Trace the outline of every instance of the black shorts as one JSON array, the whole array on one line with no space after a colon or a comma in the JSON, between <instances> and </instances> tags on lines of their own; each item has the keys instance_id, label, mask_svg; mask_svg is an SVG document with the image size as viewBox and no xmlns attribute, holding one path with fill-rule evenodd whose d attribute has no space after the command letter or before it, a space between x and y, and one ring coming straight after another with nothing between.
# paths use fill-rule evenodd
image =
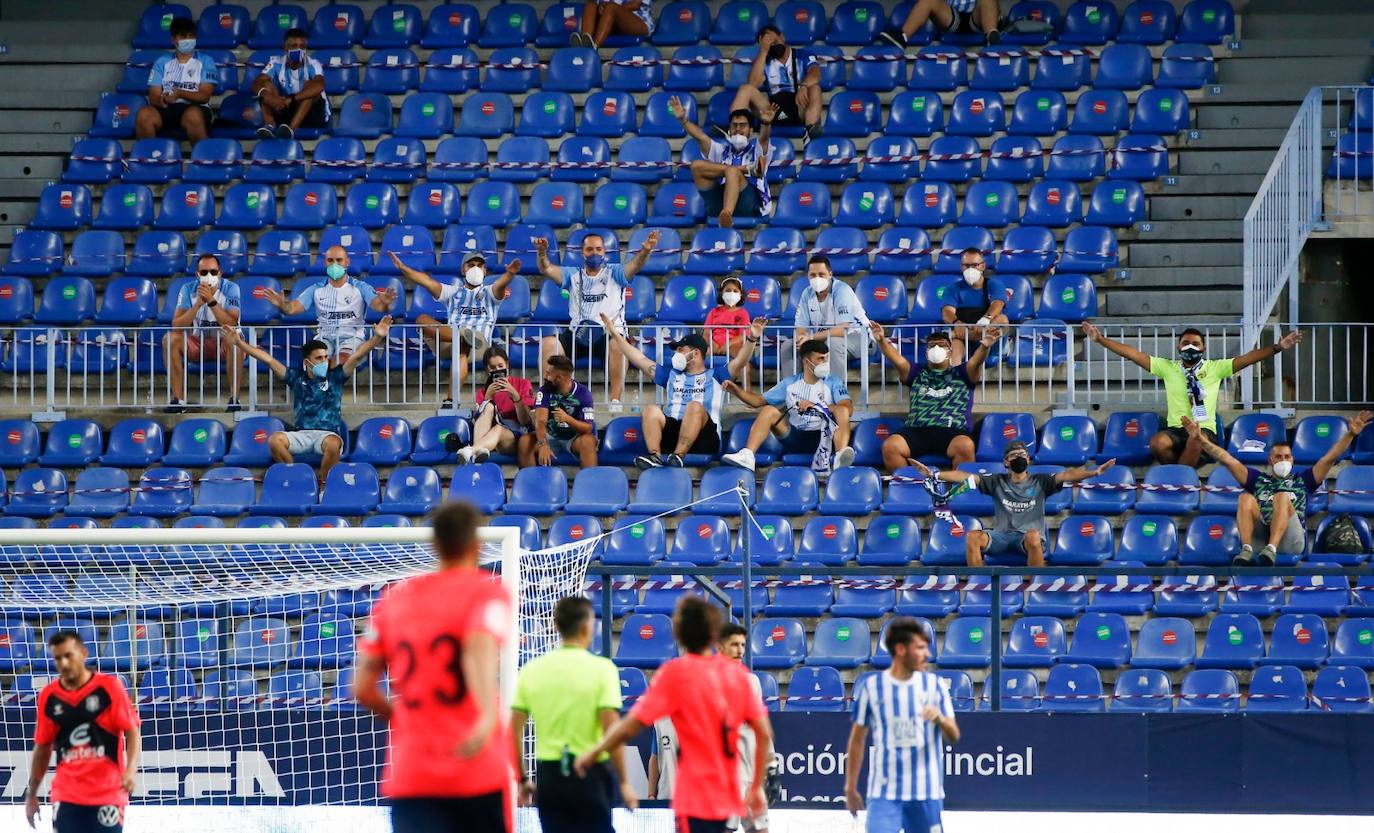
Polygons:
<instances>
[{"instance_id":1,"label":"black shorts","mask_svg":"<svg viewBox=\"0 0 1374 833\"><path fill-rule=\"evenodd\" d=\"M1182 455L1188 439L1187 430L1181 427L1171 428L1165 427L1161 432L1169 437L1171 442L1174 456L1176 460ZM1202 432L1210 442L1216 443L1217 437L1213 431L1203 428ZM1212 461L1204 452L1199 459L1199 464Z\"/></svg>"},{"instance_id":2,"label":"black shorts","mask_svg":"<svg viewBox=\"0 0 1374 833\"><path fill-rule=\"evenodd\" d=\"M778 106L780 111L774 123L784 126L799 126L804 123L796 99L796 93L792 91L780 91L769 96L770 102Z\"/></svg>"},{"instance_id":3,"label":"black shorts","mask_svg":"<svg viewBox=\"0 0 1374 833\"><path fill-rule=\"evenodd\" d=\"M675 833L725 833L730 829L728 820L709 820L675 815Z\"/></svg>"},{"instance_id":4,"label":"black shorts","mask_svg":"<svg viewBox=\"0 0 1374 833\"><path fill-rule=\"evenodd\" d=\"M814 454L819 446L822 432L818 430L812 431L801 430L789 427L788 433L780 437L779 440L785 454Z\"/></svg>"},{"instance_id":5,"label":"black shorts","mask_svg":"<svg viewBox=\"0 0 1374 833\"><path fill-rule=\"evenodd\" d=\"M971 12L960 12L951 8L952 20L951 25L944 31L954 34L983 34L982 30L976 21L976 9Z\"/></svg>"},{"instance_id":6,"label":"black shorts","mask_svg":"<svg viewBox=\"0 0 1374 833\"><path fill-rule=\"evenodd\" d=\"M124 808L117 805L84 805L59 802L54 819L53 833L122 833L123 827Z\"/></svg>"},{"instance_id":7,"label":"black shorts","mask_svg":"<svg viewBox=\"0 0 1374 833\"><path fill-rule=\"evenodd\" d=\"M979 307L955 307L956 320L961 323L973 325L977 323L986 313L986 309Z\"/></svg>"},{"instance_id":8,"label":"black shorts","mask_svg":"<svg viewBox=\"0 0 1374 833\"><path fill-rule=\"evenodd\" d=\"M708 418L687 453L692 454L716 455L720 448L720 438L718 429L714 421ZM678 441L682 423L677 419L666 417L662 433L662 443L661 454L674 454Z\"/></svg>"},{"instance_id":9,"label":"black shorts","mask_svg":"<svg viewBox=\"0 0 1374 833\"><path fill-rule=\"evenodd\" d=\"M323 97L318 97L313 99L293 103L278 111L272 111L277 123L289 123L300 108L305 107L310 108L300 126L304 128L322 129L328 126L328 122L325 118L325 106Z\"/></svg>"},{"instance_id":10,"label":"black shorts","mask_svg":"<svg viewBox=\"0 0 1374 833\"><path fill-rule=\"evenodd\" d=\"M557 338L566 356L571 359L575 357L580 358L590 355L594 357L604 357L606 336L603 329L599 326L583 325L576 337L571 328L565 327L559 330Z\"/></svg>"},{"instance_id":11,"label":"black shorts","mask_svg":"<svg viewBox=\"0 0 1374 833\"><path fill-rule=\"evenodd\" d=\"M608 766L604 762L589 769L585 778L563 775L559 761L541 761L536 763L536 805L542 833L615 833L612 821L612 808L619 798L619 787Z\"/></svg>"},{"instance_id":12,"label":"black shorts","mask_svg":"<svg viewBox=\"0 0 1374 833\"><path fill-rule=\"evenodd\" d=\"M201 108L205 127L208 131L214 120L213 110L207 105L187 102L185 103L176 103L163 107L153 108L160 114L162 123L159 135L165 138L171 135L181 135L185 132L182 123L182 117L189 108L196 107Z\"/></svg>"},{"instance_id":13,"label":"black shorts","mask_svg":"<svg viewBox=\"0 0 1374 833\"><path fill-rule=\"evenodd\" d=\"M916 427L903 426L897 432L906 442L909 449L909 457L917 459L927 455L948 456L948 447L953 440L960 436L971 436L969 431L958 428L932 427Z\"/></svg>"},{"instance_id":14,"label":"black shorts","mask_svg":"<svg viewBox=\"0 0 1374 833\"><path fill-rule=\"evenodd\" d=\"M750 217L761 217L761 206L757 191L751 186L747 184L739 193L733 216ZM721 183L706 191L701 192L705 206L705 212L708 217L719 214L723 208L724 190L724 184Z\"/></svg>"},{"instance_id":15,"label":"black shorts","mask_svg":"<svg viewBox=\"0 0 1374 833\"><path fill-rule=\"evenodd\" d=\"M392 830L396 833L509 833L507 821L507 798L501 791L475 796L463 797L403 798L393 799L391 810Z\"/></svg>"}]
</instances>

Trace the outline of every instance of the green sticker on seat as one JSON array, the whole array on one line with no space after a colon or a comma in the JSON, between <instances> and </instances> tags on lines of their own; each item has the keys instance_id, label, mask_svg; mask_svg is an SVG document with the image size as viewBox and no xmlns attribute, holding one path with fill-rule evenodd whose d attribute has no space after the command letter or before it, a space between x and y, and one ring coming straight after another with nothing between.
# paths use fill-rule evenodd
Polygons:
<instances>
[{"instance_id":1,"label":"green sticker on seat","mask_svg":"<svg viewBox=\"0 0 1374 833\"><path fill-rule=\"evenodd\" d=\"M984 637L983 629L975 627L970 630L969 634L969 638L972 643L977 644L982 642Z\"/></svg>"},{"instance_id":2,"label":"green sticker on seat","mask_svg":"<svg viewBox=\"0 0 1374 833\"><path fill-rule=\"evenodd\" d=\"M400 16L394 18L392 24L393 31L400 32L404 31L406 23L404 17Z\"/></svg>"},{"instance_id":3,"label":"green sticker on seat","mask_svg":"<svg viewBox=\"0 0 1374 833\"><path fill-rule=\"evenodd\" d=\"M623 211L627 209L628 205L628 201L626 197L620 196L616 196L613 202L614 207L616 210Z\"/></svg>"},{"instance_id":4,"label":"green sticker on seat","mask_svg":"<svg viewBox=\"0 0 1374 833\"><path fill-rule=\"evenodd\" d=\"M738 10L737 17L739 21L747 21L751 18L752 14L751 10L747 7L742 7Z\"/></svg>"},{"instance_id":5,"label":"green sticker on seat","mask_svg":"<svg viewBox=\"0 0 1374 833\"><path fill-rule=\"evenodd\" d=\"M1075 290L1072 288L1065 288L1061 294L1061 299L1063 303L1072 303L1076 296Z\"/></svg>"},{"instance_id":6,"label":"green sticker on seat","mask_svg":"<svg viewBox=\"0 0 1374 833\"><path fill-rule=\"evenodd\" d=\"M499 197L495 196L490 196L487 201L487 206L489 210L498 210L501 206L501 201Z\"/></svg>"},{"instance_id":7,"label":"green sticker on seat","mask_svg":"<svg viewBox=\"0 0 1374 833\"><path fill-rule=\"evenodd\" d=\"M260 195L256 192L251 192L246 195L245 201L248 208L255 208L259 205Z\"/></svg>"},{"instance_id":8,"label":"green sticker on seat","mask_svg":"<svg viewBox=\"0 0 1374 833\"><path fill-rule=\"evenodd\" d=\"M838 628L837 627L836 636L839 641L848 641L851 636L851 631L849 627L845 626L842 626Z\"/></svg>"},{"instance_id":9,"label":"green sticker on seat","mask_svg":"<svg viewBox=\"0 0 1374 833\"><path fill-rule=\"evenodd\" d=\"M686 300L694 300L697 296L698 293L696 287L688 286L683 290L683 295Z\"/></svg>"},{"instance_id":10,"label":"green sticker on seat","mask_svg":"<svg viewBox=\"0 0 1374 833\"><path fill-rule=\"evenodd\" d=\"M1111 630L1109 626L1101 625L1095 629L1095 634L1098 639L1104 641L1111 637Z\"/></svg>"},{"instance_id":11,"label":"green sticker on seat","mask_svg":"<svg viewBox=\"0 0 1374 833\"><path fill-rule=\"evenodd\" d=\"M76 295L76 290L75 286L69 285L62 288L62 295L65 300L74 300Z\"/></svg>"},{"instance_id":12,"label":"green sticker on seat","mask_svg":"<svg viewBox=\"0 0 1374 833\"><path fill-rule=\"evenodd\" d=\"M131 207L135 205L136 201L136 195L133 193L126 193L123 197L123 204L126 206Z\"/></svg>"},{"instance_id":13,"label":"green sticker on seat","mask_svg":"<svg viewBox=\"0 0 1374 833\"><path fill-rule=\"evenodd\" d=\"M1060 428L1059 435L1061 439L1067 441L1072 440L1075 435L1075 430L1070 426L1064 426Z\"/></svg>"},{"instance_id":14,"label":"green sticker on seat","mask_svg":"<svg viewBox=\"0 0 1374 833\"><path fill-rule=\"evenodd\" d=\"M507 24L513 28L519 27L522 22L522 16L519 12L510 14Z\"/></svg>"},{"instance_id":15,"label":"green sticker on seat","mask_svg":"<svg viewBox=\"0 0 1374 833\"><path fill-rule=\"evenodd\" d=\"M453 432L446 429L441 429L438 434L438 438L441 442Z\"/></svg>"},{"instance_id":16,"label":"green sticker on seat","mask_svg":"<svg viewBox=\"0 0 1374 833\"><path fill-rule=\"evenodd\" d=\"M861 6L855 9L854 17L856 21L861 23L866 22L868 15L868 8Z\"/></svg>"},{"instance_id":17,"label":"green sticker on seat","mask_svg":"<svg viewBox=\"0 0 1374 833\"><path fill-rule=\"evenodd\" d=\"M761 528L765 540L772 540L776 532L776 527L772 524L763 524Z\"/></svg>"},{"instance_id":18,"label":"green sticker on seat","mask_svg":"<svg viewBox=\"0 0 1374 833\"><path fill-rule=\"evenodd\" d=\"M196 634L197 640L202 642L210 638L210 632L209 627L201 626L197 629Z\"/></svg>"},{"instance_id":19,"label":"green sticker on seat","mask_svg":"<svg viewBox=\"0 0 1374 833\"><path fill-rule=\"evenodd\" d=\"M918 111L924 110L926 106L926 99L922 96L917 96L912 99L912 109Z\"/></svg>"},{"instance_id":20,"label":"green sticker on seat","mask_svg":"<svg viewBox=\"0 0 1374 833\"><path fill-rule=\"evenodd\" d=\"M193 433L193 438L195 442L204 444L207 441L208 433L205 429L196 429Z\"/></svg>"},{"instance_id":21,"label":"green sticker on seat","mask_svg":"<svg viewBox=\"0 0 1374 833\"><path fill-rule=\"evenodd\" d=\"M553 114L556 110L556 103L552 100L546 100L543 105L543 110L545 114Z\"/></svg>"},{"instance_id":22,"label":"green sticker on seat","mask_svg":"<svg viewBox=\"0 0 1374 833\"><path fill-rule=\"evenodd\" d=\"M1094 7L1087 12L1087 20L1094 25L1098 24L1101 20L1101 14L1099 10Z\"/></svg>"},{"instance_id":23,"label":"green sticker on seat","mask_svg":"<svg viewBox=\"0 0 1374 833\"><path fill-rule=\"evenodd\" d=\"M1237 646L1241 644L1244 638L1242 633L1237 629L1231 628L1228 632L1227 638L1230 645Z\"/></svg>"},{"instance_id":24,"label":"green sticker on seat","mask_svg":"<svg viewBox=\"0 0 1374 833\"><path fill-rule=\"evenodd\" d=\"M872 209L875 201L869 196L863 196L860 200L859 205L862 211L868 211Z\"/></svg>"},{"instance_id":25,"label":"green sticker on seat","mask_svg":"<svg viewBox=\"0 0 1374 833\"><path fill-rule=\"evenodd\" d=\"M1036 104L1037 110L1044 111L1049 109L1050 105L1050 100L1046 97L1041 97L1036 100Z\"/></svg>"},{"instance_id":26,"label":"green sticker on seat","mask_svg":"<svg viewBox=\"0 0 1374 833\"><path fill-rule=\"evenodd\" d=\"M334 638L336 631L336 624L332 622L325 622L320 624L320 635L324 638Z\"/></svg>"},{"instance_id":27,"label":"green sticker on seat","mask_svg":"<svg viewBox=\"0 0 1374 833\"><path fill-rule=\"evenodd\" d=\"M79 434L73 434L68 436L68 445L72 448L77 448L81 445L82 439Z\"/></svg>"},{"instance_id":28,"label":"green sticker on seat","mask_svg":"<svg viewBox=\"0 0 1374 833\"><path fill-rule=\"evenodd\" d=\"M279 28L286 29L291 28L292 22L291 14L286 13L282 13L278 15L278 20Z\"/></svg>"},{"instance_id":29,"label":"green sticker on seat","mask_svg":"<svg viewBox=\"0 0 1374 833\"><path fill-rule=\"evenodd\" d=\"M994 193L989 193L985 198L985 204L989 206L994 206L998 204L1000 200L999 194Z\"/></svg>"},{"instance_id":30,"label":"green sticker on seat","mask_svg":"<svg viewBox=\"0 0 1374 833\"><path fill-rule=\"evenodd\" d=\"M886 529L886 534L889 539L897 539L900 535L900 527L896 524L889 524Z\"/></svg>"},{"instance_id":31,"label":"green sticker on seat","mask_svg":"<svg viewBox=\"0 0 1374 833\"><path fill-rule=\"evenodd\" d=\"M644 537L645 533L645 527L641 524L635 524L630 529L630 534L632 538L640 539Z\"/></svg>"},{"instance_id":32,"label":"green sticker on seat","mask_svg":"<svg viewBox=\"0 0 1374 833\"><path fill-rule=\"evenodd\" d=\"M435 108L433 103L427 102L422 105L422 115L426 117L432 117L435 113Z\"/></svg>"},{"instance_id":33,"label":"green sticker on seat","mask_svg":"<svg viewBox=\"0 0 1374 833\"><path fill-rule=\"evenodd\" d=\"M164 14L161 19L160 24L160 28L165 31L169 30L171 22L173 18L173 14Z\"/></svg>"},{"instance_id":34,"label":"green sticker on seat","mask_svg":"<svg viewBox=\"0 0 1374 833\"><path fill-rule=\"evenodd\" d=\"M1213 23L1216 18L1216 11L1212 9L1203 10L1202 18L1205 23Z\"/></svg>"},{"instance_id":35,"label":"green sticker on seat","mask_svg":"<svg viewBox=\"0 0 1374 833\"><path fill-rule=\"evenodd\" d=\"M1329 423L1322 422L1318 424L1315 430L1316 436L1324 438L1330 436L1331 429Z\"/></svg>"},{"instance_id":36,"label":"green sticker on seat","mask_svg":"<svg viewBox=\"0 0 1374 833\"><path fill-rule=\"evenodd\" d=\"M1159 105L1159 110L1167 112L1172 109L1172 101L1169 97L1160 98Z\"/></svg>"},{"instance_id":37,"label":"green sticker on seat","mask_svg":"<svg viewBox=\"0 0 1374 833\"><path fill-rule=\"evenodd\" d=\"M1362 645L1370 645L1374 640L1374 636L1369 629L1364 629L1358 632L1357 639L1358 643Z\"/></svg>"},{"instance_id":38,"label":"green sticker on seat","mask_svg":"<svg viewBox=\"0 0 1374 833\"><path fill-rule=\"evenodd\" d=\"M566 300L570 298L569 291L564 287L560 292L562 299Z\"/></svg>"},{"instance_id":39,"label":"green sticker on seat","mask_svg":"<svg viewBox=\"0 0 1374 833\"><path fill-rule=\"evenodd\" d=\"M365 200L365 205L367 209L374 210L378 208L380 202L378 197L374 196L368 196Z\"/></svg>"},{"instance_id":40,"label":"green sticker on seat","mask_svg":"<svg viewBox=\"0 0 1374 833\"><path fill-rule=\"evenodd\" d=\"M1141 528L1144 535L1148 537L1154 536L1158 529L1156 521L1146 521Z\"/></svg>"},{"instance_id":41,"label":"green sticker on seat","mask_svg":"<svg viewBox=\"0 0 1374 833\"><path fill-rule=\"evenodd\" d=\"M1122 188L1113 189L1112 196L1112 201L1117 204L1125 203L1126 195L1126 189Z\"/></svg>"},{"instance_id":42,"label":"green sticker on seat","mask_svg":"<svg viewBox=\"0 0 1374 833\"><path fill-rule=\"evenodd\" d=\"M947 287L941 285L936 291L937 299L942 299Z\"/></svg>"}]
</instances>

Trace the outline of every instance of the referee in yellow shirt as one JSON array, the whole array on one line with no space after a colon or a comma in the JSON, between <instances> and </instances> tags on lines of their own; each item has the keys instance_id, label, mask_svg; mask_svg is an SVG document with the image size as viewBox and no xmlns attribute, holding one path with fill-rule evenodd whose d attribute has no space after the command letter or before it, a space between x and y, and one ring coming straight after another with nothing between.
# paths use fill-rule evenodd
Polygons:
<instances>
[{"instance_id":1,"label":"referee in yellow shirt","mask_svg":"<svg viewBox=\"0 0 1374 833\"><path fill-rule=\"evenodd\" d=\"M605 731L618 720L622 702L618 672L611 660L593 655L588 649L593 637L594 610L589 600L582 597L565 597L555 606L554 621L563 645L530 662L521 670L512 707L512 724L522 804L535 803L544 833L613 833L612 812L618 787L624 806L634 810L638 800L626 783L621 748L589 770L584 780L573 771L573 760L597 746ZM536 770L533 782L524 768L523 740L528 720L534 722Z\"/></svg>"}]
</instances>

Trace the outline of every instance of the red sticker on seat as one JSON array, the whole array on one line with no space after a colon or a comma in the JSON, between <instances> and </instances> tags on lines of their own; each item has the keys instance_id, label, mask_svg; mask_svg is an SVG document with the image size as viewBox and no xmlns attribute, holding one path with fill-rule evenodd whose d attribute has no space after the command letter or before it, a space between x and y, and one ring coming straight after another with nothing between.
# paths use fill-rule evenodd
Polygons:
<instances>
[{"instance_id":1,"label":"red sticker on seat","mask_svg":"<svg viewBox=\"0 0 1374 833\"><path fill-rule=\"evenodd\" d=\"M122 294L123 300L127 302L134 302L137 298L137 291L131 288L126 288Z\"/></svg>"},{"instance_id":2,"label":"red sticker on seat","mask_svg":"<svg viewBox=\"0 0 1374 833\"><path fill-rule=\"evenodd\" d=\"M785 640L786 633L784 628L780 626L775 626L771 631L770 636L774 642Z\"/></svg>"},{"instance_id":3,"label":"red sticker on seat","mask_svg":"<svg viewBox=\"0 0 1374 833\"><path fill-rule=\"evenodd\" d=\"M1301 645L1307 645L1311 640L1311 634L1306 628L1300 628L1295 635L1296 642Z\"/></svg>"},{"instance_id":4,"label":"red sticker on seat","mask_svg":"<svg viewBox=\"0 0 1374 833\"><path fill-rule=\"evenodd\" d=\"M1095 114L1101 115L1107 113L1107 104L1104 99L1093 102L1092 109Z\"/></svg>"},{"instance_id":5,"label":"red sticker on seat","mask_svg":"<svg viewBox=\"0 0 1374 833\"><path fill-rule=\"evenodd\" d=\"M1138 435L1140 431L1139 421L1135 419L1131 419L1124 425L1124 433L1129 437L1134 437Z\"/></svg>"},{"instance_id":6,"label":"red sticker on seat","mask_svg":"<svg viewBox=\"0 0 1374 833\"><path fill-rule=\"evenodd\" d=\"M638 438L638 431L633 428L628 428L624 430L623 437L626 442L631 443L637 442Z\"/></svg>"},{"instance_id":7,"label":"red sticker on seat","mask_svg":"<svg viewBox=\"0 0 1374 833\"><path fill-rule=\"evenodd\" d=\"M552 209L561 211L566 205L565 199L561 196L554 196L551 200L550 204Z\"/></svg>"},{"instance_id":8,"label":"red sticker on seat","mask_svg":"<svg viewBox=\"0 0 1374 833\"><path fill-rule=\"evenodd\" d=\"M702 539L706 539L710 537L713 531L711 525L707 524L702 524L697 527L696 532L697 536Z\"/></svg>"},{"instance_id":9,"label":"red sticker on seat","mask_svg":"<svg viewBox=\"0 0 1374 833\"><path fill-rule=\"evenodd\" d=\"M21 441L21 434L17 431L10 431L7 435L8 444L15 445Z\"/></svg>"},{"instance_id":10,"label":"red sticker on seat","mask_svg":"<svg viewBox=\"0 0 1374 833\"><path fill-rule=\"evenodd\" d=\"M985 107L984 99L980 98L975 98L970 102L969 109L972 114L980 114L984 111Z\"/></svg>"},{"instance_id":11,"label":"red sticker on seat","mask_svg":"<svg viewBox=\"0 0 1374 833\"><path fill-rule=\"evenodd\" d=\"M268 437L268 434L265 429L258 429L254 432L253 439L256 444L262 444L266 442Z\"/></svg>"},{"instance_id":12,"label":"red sticker on seat","mask_svg":"<svg viewBox=\"0 0 1374 833\"><path fill-rule=\"evenodd\" d=\"M607 98L603 106L603 114L607 116L612 116L616 114L618 109L618 104L616 98Z\"/></svg>"},{"instance_id":13,"label":"red sticker on seat","mask_svg":"<svg viewBox=\"0 0 1374 833\"><path fill-rule=\"evenodd\" d=\"M1176 643L1178 638L1176 632L1172 630L1167 630L1162 633L1161 641L1166 645L1172 645Z\"/></svg>"},{"instance_id":14,"label":"red sticker on seat","mask_svg":"<svg viewBox=\"0 0 1374 833\"><path fill-rule=\"evenodd\" d=\"M383 439L392 439L394 432L392 425L385 423L378 429L379 436Z\"/></svg>"},{"instance_id":15,"label":"red sticker on seat","mask_svg":"<svg viewBox=\"0 0 1374 833\"><path fill-rule=\"evenodd\" d=\"M1270 426L1264 422L1260 422L1256 427L1255 431L1258 437L1266 437L1270 432Z\"/></svg>"},{"instance_id":16,"label":"red sticker on seat","mask_svg":"<svg viewBox=\"0 0 1374 833\"><path fill-rule=\"evenodd\" d=\"M857 99L852 99L849 104L849 111L852 113L861 113L863 110L863 102Z\"/></svg>"},{"instance_id":17,"label":"red sticker on seat","mask_svg":"<svg viewBox=\"0 0 1374 833\"><path fill-rule=\"evenodd\" d=\"M672 201L674 209L685 209L687 206L687 200L684 194L678 194L673 196L673 201Z\"/></svg>"},{"instance_id":18,"label":"red sticker on seat","mask_svg":"<svg viewBox=\"0 0 1374 833\"><path fill-rule=\"evenodd\" d=\"M63 192L59 198L59 206L63 209L71 209L74 203L72 194L69 192Z\"/></svg>"},{"instance_id":19,"label":"red sticker on seat","mask_svg":"<svg viewBox=\"0 0 1374 833\"><path fill-rule=\"evenodd\" d=\"M1139 18L1141 25L1151 25L1154 20L1154 16L1152 12L1148 11L1142 11Z\"/></svg>"},{"instance_id":20,"label":"red sticker on seat","mask_svg":"<svg viewBox=\"0 0 1374 833\"><path fill-rule=\"evenodd\" d=\"M828 524L823 528L822 533L825 538L830 539L834 539L838 534L837 526L833 524Z\"/></svg>"},{"instance_id":21,"label":"red sticker on seat","mask_svg":"<svg viewBox=\"0 0 1374 833\"><path fill-rule=\"evenodd\" d=\"M746 300L751 303L757 303L761 301L761 291L757 288L751 288L746 293Z\"/></svg>"},{"instance_id":22,"label":"red sticker on seat","mask_svg":"<svg viewBox=\"0 0 1374 833\"><path fill-rule=\"evenodd\" d=\"M1033 641L1036 648L1043 649L1048 647L1049 640L1047 633L1042 631L1033 635Z\"/></svg>"},{"instance_id":23,"label":"red sticker on seat","mask_svg":"<svg viewBox=\"0 0 1374 833\"><path fill-rule=\"evenodd\" d=\"M443 200L443 195L442 191L438 189L433 189L428 196L428 203L432 206L439 206Z\"/></svg>"},{"instance_id":24,"label":"red sticker on seat","mask_svg":"<svg viewBox=\"0 0 1374 833\"><path fill-rule=\"evenodd\" d=\"M131 439L135 444L143 444L146 440L146 434L144 430L139 429L132 432Z\"/></svg>"},{"instance_id":25,"label":"red sticker on seat","mask_svg":"<svg viewBox=\"0 0 1374 833\"><path fill-rule=\"evenodd\" d=\"M654 630L652 625L647 624L640 626L639 633L639 637L643 640L651 639L654 635Z\"/></svg>"},{"instance_id":26,"label":"red sticker on seat","mask_svg":"<svg viewBox=\"0 0 1374 833\"><path fill-rule=\"evenodd\" d=\"M364 99L359 103L360 111L364 113L370 113L373 109L373 102L369 99Z\"/></svg>"},{"instance_id":27,"label":"red sticker on seat","mask_svg":"<svg viewBox=\"0 0 1374 833\"><path fill-rule=\"evenodd\" d=\"M1058 205L1061 201L1061 196L1060 189L1056 188L1052 188L1047 191L1046 200L1049 205Z\"/></svg>"},{"instance_id":28,"label":"red sticker on seat","mask_svg":"<svg viewBox=\"0 0 1374 833\"><path fill-rule=\"evenodd\" d=\"M583 526L574 524L569 529L569 536L574 540L580 539L584 536L585 531Z\"/></svg>"},{"instance_id":29,"label":"red sticker on seat","mask_svg":"<svg viewBox=\"0 0 1374 833\"><path fill-rule=\"evenodd\" d=\"M875 428L875 435L880 439L886 439L891 433L890 427L886 423L880 424Z\"/></svg>"},{"instance_id":30,"label":"red sticker on seat","mask_svg":"<svg viewBox=\"0 0 1374 833\"><path fill-rule=\"evenodd\" d=\"M1007 439L1013 439L1018 436L1018 432L1015 426L1011 422L1003 425L1001 432L1002 436Z\"/></svg>"},{"instance_id":31,"label":"red sticker on seat","mask_svg":"<svg viewBox=\"0 0 1374 833\"><path fill-rule=\"evenodd\" d=\"M880 286L874 289L873 296L877 301L884 301L889 297L889 293L886 287Z\"/></svg>"},{"instance_id":32,"label":"red sticker on seat","mask_svg":"<svg viewBox=\"0 0 1374 833\"><path fill-rule=\"evenodd\" d=\"M496 107L492 101L484 101L481 106L481 113L485 116L490 116L494 115Z\"/></svg>"},{"instance_id":33,"label":"red sticker on seat","mask_svg":"<svg viewBox=\"0 0 1374 833\"><path fill-rule=\"evenodd\" d=\"M1217 524L1209 526L1208 533L1210 538L1217 540L1222 539L1224 531L1222 526Z\"/></svg>"},{"instance_id":34,"label":"red sticker on seat","mask_svg":"<svg viewBox=\"0 0 1374 833\"><path fill-rule=\"evenodd\" d=\"M800 196L798 201L801 206L810 206L813 202L813 196L811 192L803 192Z\"/></svg>"},{"instance_id":35,"label":"red sticker on seat","mask_svg":"<svg viewBox=\"0 0 1374 833\"><path fill-rule=\"evenodd\" d=\"M1090 522L1085 522L1080 525L1079 532L1082 537L1091 537L1095 531L1095 525Z\"/></svg>"},{"instance_id":36,"label":"red sticker on seat","mask_svg":"<svg viewBox=\"0 0 1374 833\"><path fill-rule=\"evenodd\" d=\"M197 206L199 201L198 193L194 191L189 191L185 193L184 201L185 205L192 207Z\"/></svg>"}]
</instances>

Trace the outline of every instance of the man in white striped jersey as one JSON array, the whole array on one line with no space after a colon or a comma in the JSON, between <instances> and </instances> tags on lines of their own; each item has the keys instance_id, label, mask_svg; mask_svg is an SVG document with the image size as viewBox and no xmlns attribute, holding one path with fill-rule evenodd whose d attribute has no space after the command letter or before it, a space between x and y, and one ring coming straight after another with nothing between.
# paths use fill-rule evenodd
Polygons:
<instances>
[{"instance_id":1,"label":"man in white striped jersey","mask_svg":"<svg viewBox=\"0 0 1374 833\"><path fill-rule=\"evenodd\" d=\"M943 800L943 742L956 743L960 736L947 683L926 669L930 636L913 617L897 617L889 623L884 643L893 660L889 670L866 678L853 693L854 709L845 774L845 807L855 815L866 806L857 784L871 731L873 750L867 793L867 832L872 833L942 833L941 813Z\"/></svg>"},{"instance_id":2,"label":"man in white striped jersey","mask_svg":"<svg viewBox=\"0 0 1374 833\"><path fill-rule=\"evenodd\" d=\"M456 389L466 381L470 356L480 354L490 346L498 309L510 283L520 270L522 261L514 258L499 277L487 285L486 259L483 253L474 251L467 255L462 264L462 278L443 284L426 273L410 268L393 252L387 253L404 278L426 288L433 298L446 306L446 326L427 314L419 314L416 323L438 357L449 355L454 338L458 339L458 358L454 366L455 374L450 377L449 397L440 406L446 410L454 406Z\"/></svg>"},{"instance_id":3,"label":"man in white striped jersey","mask_svg":"<svg viewBox=\"0 0 1374 833\"><path fill-rule=\"evenodd\" d=\"M320 284L309 284L289 302L283 292L264 288L264 297L288 317L314 308L317 316L317 332L315 338L325 344L329 352L330 368L344 363L364 340L366 310L368 306L381 313L388 312L397 298L393 289L378 290L348 272L350 261L347 251L341 246L329 247L325 254L327 282Z\"/></svg>"}]
</instances>

